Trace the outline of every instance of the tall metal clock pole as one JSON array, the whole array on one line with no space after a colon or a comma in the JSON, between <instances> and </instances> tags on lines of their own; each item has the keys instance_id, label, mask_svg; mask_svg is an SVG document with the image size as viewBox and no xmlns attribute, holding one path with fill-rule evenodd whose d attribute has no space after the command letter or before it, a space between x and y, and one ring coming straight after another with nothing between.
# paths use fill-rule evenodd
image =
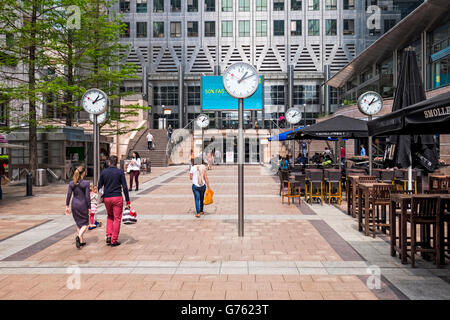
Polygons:
<instances>
[{"instance_id":1,"label":"tall metal clock pole","mask_svg":"<svg viewBox=\"0 0 450 320\"><path fill-rule=\"evenodd\" d=\"M243 126L243 100L241 97L238 101L238 120L239 124L238 129L238 196L238 236L243 237L244 235L244 149Z\"/></svg>"},{"instance_id":2,"label":"tall metal clock pole","mask_svg":"<svg viewBox=\"0 0 450 320\"><path fill-rule=\"evenodd\" d=\"M93 141L94 147L93 145L94 159L94 177L93 182L95 186L98 184L99 171L99 167L98 156L99 152L98 129L98 115L94 113L93 118L94 116L93 131Z\"/></svg>"},{"instance_id":3,"label":"tall metal clock pole","mask_svg":"<svg viewBox=\"0 0 450 320\"><path fill-rule=\"evenodd\" d=\"M236 63L228 67L223 76L223 84L227 93L238 100L238 149L238 235L243 238L244 234L244 161L245 157L244 152L243 121L243 107L244 103L243 100L253 95L259 87L260 81L256 68L249 64L240 62L241 63Z\"/></svg>"},{"instance_id":4,"label":"tall metal clock pole","mask_svg":"<svg viewBox=\"0 0 450 320\"><path fill-rule=\"evenodd\" d=\"M368 138L369 157L369 176L372 176L373 167L372 150L372 138L370 135ZM368 117L368 121L371 121L372 119L372 115L369 115Z\"/></svg>"},{"instance_id":5,"label":"tall metal clock pole","mask_svg":"<svg viewBox=\"0 0 450 320\"><path fill-rule=\"evenodd\" d=\"M382 97L377 92L371 91L363 93L359 96L358 101L358 107L360 112L368 116L368 121L372 120L372 116L378 113L382 109L383 103ZM368 137L369 159L369 175L372 176L372 168L373 164L372 153L372 137L370 136Z\"/></svg>"},{"instance_id":6,"label":"tall metal clock pole","mask_svg":"<svg viewBox=\"0 0 450 320\"><path fill-rule=\"evenodd\" d=\"M106 111L108 103L108 98L106 94L101 90L94 88L86 91L82 98L82 105L85 111L89 113L93 116L93 153L94 174L93 179L94 185L97 185L99 174L99 137L98 116Z\"/></svg>"}]
</instances>

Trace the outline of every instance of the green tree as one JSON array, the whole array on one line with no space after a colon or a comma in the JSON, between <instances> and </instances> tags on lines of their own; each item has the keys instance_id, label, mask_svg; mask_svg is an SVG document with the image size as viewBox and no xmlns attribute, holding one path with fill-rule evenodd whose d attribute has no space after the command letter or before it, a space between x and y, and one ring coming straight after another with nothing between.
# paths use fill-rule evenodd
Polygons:
<instances>
[{"instance_id":1,"label":"green tree","mask_svg":"<svg viewBox=\"0 0 450 320\"><path fill-rule=\"evenodd\" d=\"M10 114L14 123L25 122L29 125L30 170L34 171L37 167L37 127L52 128L45 119L37 118L37 107L46 105L56 111L60 116L61 124L72 126L75 113L81 110L80 101L82 94L88 89L94 87L101 89L107 93L110 99L109 122L114 120L117 125L116 133L120 134L141 129L134 127L126 118L130 115L136 115L139 108L148 109L137 105L120 107L120 98L131 93L118 90L124 79L136 78L136 65L121 63L124 54L128 48L119 42L120 34L126 26L121 22L121 16L107 12L112 2L107 0L34 0L30 1L12 0L5 0L0 3L0 33L6 36L4 41L0 41L0 87L2 94L0 98L7 102L13 100L17 103L10 104ZM79 23L71 23L78 18L69 15L73 12L67 9L74 5L80 10ZM26 109L21 101L27 101ZM7 130L17 129L13 126ZM129 124L124 126L118 123Z\"/></svg>"}]
</instances>

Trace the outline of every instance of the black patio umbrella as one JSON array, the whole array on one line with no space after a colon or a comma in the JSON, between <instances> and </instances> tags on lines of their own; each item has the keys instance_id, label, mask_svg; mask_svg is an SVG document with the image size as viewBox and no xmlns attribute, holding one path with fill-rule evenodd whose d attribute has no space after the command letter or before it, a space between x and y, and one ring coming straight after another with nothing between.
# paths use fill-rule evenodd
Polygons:
<instances>
[{"instance_id":1,"label":"black patio umbrella","mask_svg":"<svg viewBox=\"0 0 450 320\"><path fill-rule=\"evenodd\" d=\"M369 135L376 136L389 134L402 135L427 134L450 134L450 91L449 91L400 110L390 113L368 122Z\"/></svg>"},{"instance_id":2,"label":"black patio umbrella","mask_svg":"<svg viewBox=\"0 0 450 320\"><path fill-rule=\"evenodd\" d=\"M287 135L287 140L292 139L298 140L309 139L318 139L339 138L345 138L349 139L356 138L368 137L368 129L366 121L339 115L338 116L328 119L292 133Z\"/></svg>"},{"instance_id":3,"label":"black patio umbrella","mask_svg":"<svg viewBox=\"0 0 450 320\"><path fill-rule=\"evenodd\" d=\"M437 156L434 138L432 135L419 135L393 135L388 138L389 145L387 150L391 150L392 146L394 146L393 158L388 158L387 165L406 168L420 164L429 163L434 164L430 166L426 165L426 169L430 171L434 170L437 164ZM427 99L426 98L425 92L418 67L415 52L411 49L405 49L402 67L397 84L392 110L394 112L398 111ZM424 157L428 158L429 162L416 161Z\"/></svg>"}]
</instances>

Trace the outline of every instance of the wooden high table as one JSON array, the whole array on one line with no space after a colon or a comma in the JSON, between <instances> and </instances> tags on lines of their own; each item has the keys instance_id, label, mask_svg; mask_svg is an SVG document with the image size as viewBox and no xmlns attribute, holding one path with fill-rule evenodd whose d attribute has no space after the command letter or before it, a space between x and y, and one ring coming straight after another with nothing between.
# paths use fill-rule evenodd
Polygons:
<instances>
[{"instance_id":1,"label":"wooden high table","mask_svg":"<svg viewBox=\"0 0 450 320\"><path fill-rule=\"evenodd\" d=\"M362 212L363 212L363 199L364 201L364 214L365 212L364 227L365 235L369 237L369 212L370 208L369 203L369 198L374 186L379 185L387 185L381 182L375 182L373 183L369 182L366 183L357 183L358 192L358 230L361 231L363 230Z\"/></svg>"},{"instance_id":2,"label":"wooden high table","mask_svg":"<svg viewBox=\"0 0 450 320\"><path fill-rule=\"evenodd\" d=\"M407 264L407 208L412 202L412 197L415 195L409 194L392 194L390 202L390 227L391 239L390 243L391 247L391 256L396 256L396 252L399 252L402 264ZM437 197L441 198L441 201L450 201L450 194L420 194L421 197ZM396 225L397 221L396 206L398 204L400 205L399 226L400 235L399 236L399 246L397 246L397 230ZM441 262L445 263L445 253L441 245ZM443 236L444 219L442 219L442 223L439 227L441 228L441 233ZM441 237L441 244L444 238Z\"/></svg>"},{"instance_id":3,"label":"wooden high table","mask_svg":"<svg viewBox=\"0 0 450 320\"><path fill-rule=\"evenodd\" d=\"M356 206L357 184L359 177L363 176L365 175L351 174L347 176L346 197L347 195L347 213L353 217L356 217Z\"/></svg>"}]
</instances>

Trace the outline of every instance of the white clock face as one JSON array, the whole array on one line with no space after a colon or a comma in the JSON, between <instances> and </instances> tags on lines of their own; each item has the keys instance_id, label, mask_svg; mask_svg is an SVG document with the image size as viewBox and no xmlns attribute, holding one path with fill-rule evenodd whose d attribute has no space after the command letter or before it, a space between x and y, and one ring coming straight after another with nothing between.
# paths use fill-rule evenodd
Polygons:
<instances>
[{"instance_id":1,"label":"white clock face","mask_svg":"<svg viewBox=\"0 0 450 320\"><path fill-rule=\"evenodd\" d=\"M210 121L208 115L204 114L200 114L197 118L196 122L199 127L204 128L208 127Z\"/></svg>"},{"instance_id":2,"label":"white clock face","mask_svg":"<svg viewBox=\"0 0 450 320\"><path fill-rule=\"evenodd\" d=\"M100 114L104 112L106 110L108 101L106 94L102 91L98 89L91 89L87 91L86 92L82 98L82 105L85 111L92 114Z\"/></svg>"},{"instance_id":3,"label":"white clock face","mask_svg":"<svg viewBox=\"0 0 450 320\"><path fill-rule=\"evenodd\" d=\"M286 119L290 124L294 124L298 123L302 119L302 115L300 109L298 108L291 108L287 110L286 115Z\"/></svg>"},{"instance_id":4,"label":"white clock face","mask_svg":"<svg viewBox=\"0 0 450 320\"><path fill-rule=\"evenodd\" d=\"M358 106L361 112L367 115L374 115L376 114L382 109L383 103L381 96L378 93L370 91L363 94L362 94L358 100Z\"/></svg>"},{"instance_id":5,"label":"white clock face","mask_svg":"<svg viewBox=\"0 0 450 320\"><path fill-rule=\"evenodd\" d=\"M97 115L97 123L100 124L104 123L107 119L107 112L104 112L104 113ZM90 121L93 123L94 121L94 114L89 114Z\"/></svg>"},{"instance_id":6,"label":"white clock face","mask_svg":"<svg viewBox=\"0 0 450 320\"><path fill-rule=\"evenodd\" d=\"M230 66L225 72L223 78L223 84L225 89L232 97L237 98L247 98L254 94L258 87L260 79L255 68L247 63L237 63Z\"/></svg>"}]
</instances>

